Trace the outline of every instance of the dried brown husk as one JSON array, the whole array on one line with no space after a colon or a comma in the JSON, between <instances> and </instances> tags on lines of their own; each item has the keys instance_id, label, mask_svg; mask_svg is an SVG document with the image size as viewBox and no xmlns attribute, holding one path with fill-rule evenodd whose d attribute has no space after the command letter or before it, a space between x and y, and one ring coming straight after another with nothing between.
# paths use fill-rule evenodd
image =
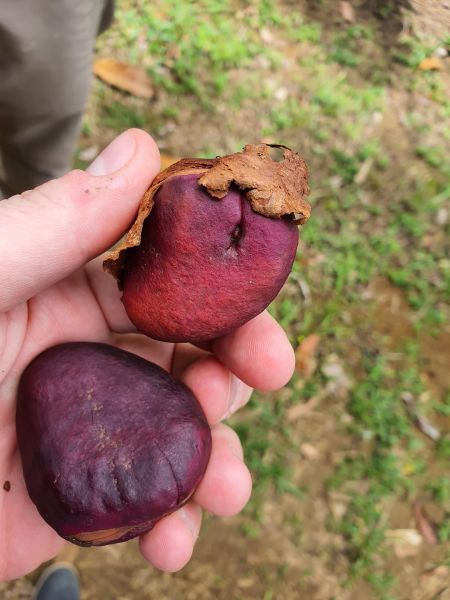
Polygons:
<instances>
[{"instance_id":1,"label":"dried brown husk","mask_svg":"<svg viewBox=\"0 0 450 600\"><path fill-rule=\"evenodd\" d=\"M103 264L105 270L113 275L119 282L125 259L126 251L130 248L139 246L144 222L152 210L155 195L163 183L172 177L199 173L199 182L213 198L220 200L228 193L230 186L234 185L243 191L253 210L269 218L280 218L285 215L291 215L297 224L303 224L310 217L310 207L305 198L309 193L307 180L308 172L306 162L301 156L284 146L263 144L247 144L242 152L212 159L183 158L158 174L142 198L136 219L123 240L109 254ZM277 162L270 157L271 148L282 148L284 160Z\"/></svg>"}]
</instances>

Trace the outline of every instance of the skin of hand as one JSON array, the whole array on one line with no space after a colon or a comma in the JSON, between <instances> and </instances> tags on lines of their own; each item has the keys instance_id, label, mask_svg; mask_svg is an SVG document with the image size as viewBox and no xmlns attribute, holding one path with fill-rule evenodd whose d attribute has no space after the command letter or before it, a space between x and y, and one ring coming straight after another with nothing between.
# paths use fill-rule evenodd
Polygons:
<instances>
[{"instance_id":1,"label":"skin of hand","mask_svg":"<svg viewBox=\"0 0 450 600\"><path fill-rule=\"evenodd\" d=\"M190 345L157 342L136 333L124 310L115 281L102 270L102 254L122 236L135 216L140 199L159 169L159 153L153 141L144 131L133 129L123 133L111 143L85 172L77 170L25 193L0 202L0 414L0 582L22 576L56 555L66 543L42 519L27 494L16 441L15 406L18 381L26 365L39 353L50 346L67 341L97 341L112 344L140 355L170 371L190 387L201 403L211 426L213 441L211 458L203 480L189 503L164 519L140 538L140 549L146 560L161 570L174 571L181 569L190 559L200 529L202 509L221 516L234 515L244 507L251 493L251 477L243 461L243 451L237 435L221 422L248 401L253 387L265 391L277 389L289 381L294 365L293 351L282 329L266 312L232 333L212 342L208 352ZM2 487L7 480L11 486L9 492Z\"/></svg>"}]
</instances>

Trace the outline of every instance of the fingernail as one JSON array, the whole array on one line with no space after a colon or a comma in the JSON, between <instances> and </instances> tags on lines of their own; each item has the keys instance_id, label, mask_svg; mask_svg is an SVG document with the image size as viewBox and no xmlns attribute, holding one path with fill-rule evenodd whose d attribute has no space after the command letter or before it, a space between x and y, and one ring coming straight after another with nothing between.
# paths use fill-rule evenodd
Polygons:
<instances>
[{"instance_id":1,"label":"fingernail","mask_svg":"<svg viewBox=\"0 0 450 600\"><path fill-rule=\"evenodd\" d=\"M229 401L228 408L222 419L226 419L230 416L240 408L248 401L250 397L252 392L252 388L243 383L240 379L235 376L234 374L230 373L229 386Z\"/></svg>"},{"instance_id":2,"label":"fingernail","mask_svg":"<svg viewBox=\"0 0 450 600\"><path fill-rule=\"evenodd\" d=\"M187 510L183 507L181 507L178 511L178 515L182 518L188 528L191 532L193 536L194 540L198 538L199 533L197 525L192 519Z\"/></svg>"},{"instance_id":3,"label":"fingernail","mask_svg":"<svg viewBox=\"0 0 450 600\"><path fill-rule=\"evenodd\" d=\"M136 147L135 136L129 131L125 131L110 143L96 158L93 162L86 170L89 174L96 176L102 176L111 174L122 168L131 160L135 153Z\"/></svg>"}]
</instances>

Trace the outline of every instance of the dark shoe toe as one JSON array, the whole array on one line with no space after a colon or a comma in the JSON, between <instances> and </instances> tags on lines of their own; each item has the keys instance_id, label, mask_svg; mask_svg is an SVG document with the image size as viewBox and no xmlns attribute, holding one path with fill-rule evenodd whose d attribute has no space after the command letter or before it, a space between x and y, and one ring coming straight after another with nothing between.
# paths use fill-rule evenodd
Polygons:
<instances>
[{"instance_id":1,"label":"dark shoe toe","mask_svg":"<svg viewBox=\"0 0 450 600\"><path fill-rule=\"evenodd\" d=\"M74 569L68 565L54 564L47 568L42 574L38 581L33 595L32 600L79 600L80 596L79 579Z\"/></svg>"}]
</instances>

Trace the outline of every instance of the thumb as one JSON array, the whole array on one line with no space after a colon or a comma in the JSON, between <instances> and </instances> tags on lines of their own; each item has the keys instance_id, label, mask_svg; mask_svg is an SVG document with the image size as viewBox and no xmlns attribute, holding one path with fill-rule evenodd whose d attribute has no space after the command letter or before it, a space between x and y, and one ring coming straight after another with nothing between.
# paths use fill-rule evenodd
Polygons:
<instances>
[{"instance_id":1,"label":"thumb","mask_svg":"<svg viewBox=\"0 0 450 600\"><path fill-rule=\"evenodd\" d=\"M124 232L137 212L138 203L159 169L159 155L156 145L150 136L141 130L131 129L121 134L98 156L86 172L75 170L56 180L49 181L35 189L0 202L0 311L10 308L65 277L116 242Z\"/></svg>"}]
</instances>

